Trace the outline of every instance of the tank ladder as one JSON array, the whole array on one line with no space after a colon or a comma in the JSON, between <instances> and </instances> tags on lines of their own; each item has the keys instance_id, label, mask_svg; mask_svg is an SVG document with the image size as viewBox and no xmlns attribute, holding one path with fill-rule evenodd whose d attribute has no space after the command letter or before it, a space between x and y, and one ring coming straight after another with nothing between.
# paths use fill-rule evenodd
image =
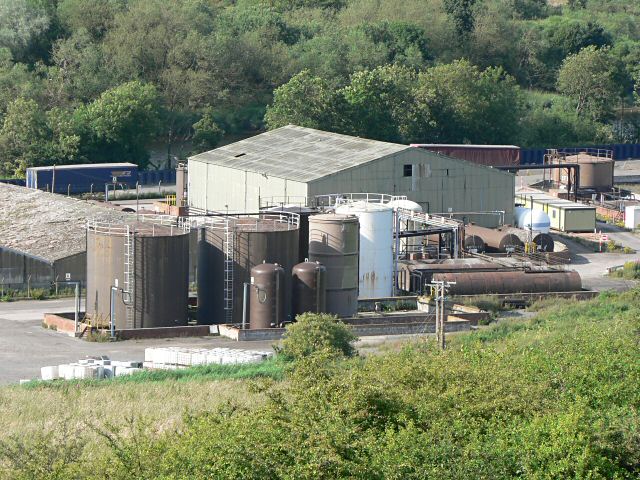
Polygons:
<instances>
[{"instance_id":1,"label":"tank ladder","mask_svg":"<svg viewBox=\"0 0 640 480\"><path fill-rule=\"evenodd\" d=\"M233 299L234 277L234 271L233 267L234 259L234 231L233 227L227 219L225 226L224 251L224 301L225 319L226 323L232 323L233 317Z\"/></svg>"},{"instance_id":2,"label":"tank ladder","mask_svg":"<svg viewBox=\"0 0 640 480\"><path fill-rule=\"evenodd\" d=\"M135 260L134 255L135 246L134 242L135 236L133 231L131 231L131 227L127 225L126 229L124 258L125 262L124 277L124 291L128 293L129 301L125 302L126 306L126 328L130 329L135 328L135 312L133 299L135 296L134 290L135 286L135 276L134 272L135 268Z\"/></svg>"}]
</instances>

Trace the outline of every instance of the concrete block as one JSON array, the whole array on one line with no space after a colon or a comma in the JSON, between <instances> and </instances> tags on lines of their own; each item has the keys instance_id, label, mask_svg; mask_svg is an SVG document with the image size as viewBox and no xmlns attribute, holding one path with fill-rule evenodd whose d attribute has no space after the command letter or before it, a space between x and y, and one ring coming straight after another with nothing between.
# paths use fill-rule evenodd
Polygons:
<instances>
[{"instance_id":1,"label":"concrete block","mask_svg":"<svg viewBox=\"0 0 640 480\"><path fill-rule=\"evenodd\" d=\"M46 366L41 368L41 376L42 380L47 380L45 381L54 380L60 378L59 375L59 367L57 366Z\"/></svg>"}]
</instances>

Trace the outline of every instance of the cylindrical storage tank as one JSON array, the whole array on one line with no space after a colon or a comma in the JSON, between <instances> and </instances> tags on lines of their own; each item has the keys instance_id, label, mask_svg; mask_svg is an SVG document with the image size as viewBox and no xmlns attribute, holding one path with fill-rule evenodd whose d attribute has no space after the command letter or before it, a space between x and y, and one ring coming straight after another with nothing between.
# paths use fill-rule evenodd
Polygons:
<instances>
[{"instance_id":1,"label":"cylindrical storage tank","mask_svg":"<svg viewBox=\"0 0 640 480\"><path fill-rule=\"evenodd\" d=\"M251 269L251 285L249 289L250 294L249 305L249 323L250 329L256 329L269 328L280 325L285 318L284 313L285 292L284 287L284 269L278 264L263 263Z\"/></svg>"},{"instance_id":2,"label":"cylindrical storage tank","mask_svg":"<svg viewBox=\"0 0 640 480\"><path fill-rule=\"evenodd\" d=\"M309 261L322 263L326 269L326 312L343 317L354 316L357 312L358 287L359 237L359 224L358 217L352 215L322 214L309 217Z\"/></svg>"},{"instance_id":3,"label":"cylindrical storage tank","mask_svg":"<svg viewBox=\"0 0 640 480\"><path fill-rule=\"evenodd\" d=\"M326 278L327 272L325 267L320 262L303 262L293 267L292 273L292 317L294 318L298 315L306 312L321 313L326 311Z\"/></svg>"},{"instance_id":4,"label":"cylindrical storage tank","mask_svg":"<svg viewBox=\"0 0 640 480\"><path fill-rule=\"evenodd\" d=\"M547 233L542 233L534 230L530 232L526 230L512 227L503 227L502 231L506 233L511 233L518 236L523 243L526 243L529 239L536 244L536 250L544 252L554 252L554 239Z\"/></svg>"},{"instance_id":5,"label":"cylindrical storage tank","mask_svg":"<svg viewBox=\"0 0 640 480\"><path fill-rule=\"evenodd\" d=\"M281 212L294 213L299 215L300 223L299 228L298 262L304 262L308 257L309 231L309 217L318 213L318 210L314 208L292 204L286 204L281 206L273 207L266 209L266 211L273 212Z\"/></svg>"},{"instance_id":6,"label":"cylindrical storage tank","mask_svg":"<svg viewBox=\"0 0 640 480\"><path fill-rule=\"evenodd\" d=\"M128 234L126 225L90 223L87 232L87 315L96 323L104 327L109 326L111 309L111 286L116 287L114 307L116 329L122 329L183 326L187 324L188 285L189 279L189 234L176 226L157 225L145 222L129 225Z\"/></svg>"},{"instance_id":7,"label":"cylindrical storage tank","mask_svg":"<svg viewBox=\"0 0 640 480\"><path fill-rule=\"evenodd\" d=\"M386 205L359 201L339 205L336 209L336 214L354 215L358 217L360 226L359 269L359 298L373 298L388 297L393 295L393 273L394 269L393 254L393 209Z\"/></svg>"},{"instance_id":8,"label":"cylindrical storage tank","mask_svg":"<svg viewBox=\"0 0 640 480\"><path fill-rule=\"evenodd\" d=\"M464 249L467 251L472 251L476 253L484 253L486 249L486 246L482 238L477 235L466 235L464 239Z\"/></svg>"},{"instance_id":9,"label":"cylindrical storage tank","mask_svg":"<svg viewBox=\"0 0 640 480\"><path fill-rule=\"evenodd\" d=\"M198 286L198 322L201 324L242 323L244 283L250 283L252 267L265 263L276 263L289 272L298 262L298 225L290 222L267 217L209 218L199 233ZM291 314L290 300L291 278L285 274L284 289L286 298L283 309L285 318L289 318ZM231 262L225 262L228 250L232 251Z\"/></svg>"},{"instance_id":10,"label":"cylindrical storage tank","mask_svg":"<svg viewBox=\"0 0 640 480\"><path fill-rule=\"evenodd\" d=\"M514 219L513 224L517 226L521 225L520 224L520 218L524 215L531 211L531 209L526 207L515 207L514 210Z\"/></svg>"},{"instance_id":11,"label":"cylindrical storage tank","mask_svg":"<svg viewBox=\"0 0 640 480\"><path fill-rule=\"evenodd\" d=\"M551 226L551 222L548 214L540 210L536 210L526 209L526 212L522 212L517 219L516 224L517 227L524 230L531 230L537 232L548 234Z\"/></svg>"},{"instance_id":12,"label":"cylindrical storage tank","mask_svg":"<svg viewBox=\"0 0 640 480\"><path fill-rule=\"evenodd\" d=\"M485 243L487 251L501 252L506 253L511 252L517 248L521 248L525 245L516 234L499 229L491 229L482 227L475 225L465 225L465 235L475 235L480 237Z\"/></svg>"},{"instance_id":13,"label":"cylindrical storage tank","mask_svg":"<svg viewBox=\"0 0 640 480\"><path fill-rule=\"evenodd\" d=\"M413 254L417 254L421 255L423 252L423 237L417 236L413 237L402 238L400 241L400 251L406 253L409 258ZM407 199L396 199L387 203L386 205L392 208L394 212L400 209L416 213L423 213L423 207L417 203ZM421 229L421 224L415 222L410 220L402 220L400 223L400 231L413 231Z\"/></svg>"},{"instance_id":14,"label":"cylindrical storage tank","mask_svg":"<svg viewBox=\"0 0 640 480\"><path fill-rule=\"evenodd\" d=\"M574 155L569 155L562 159L558 158L553 162L554 164L571 163L578 163L580 166L580 188L596 190L597 191L609 191L613 186L615 161L611 158L591 155L587 152L579 152ZM555 182L560 184L567 185L569 180L568 174L568 170L563 168L553 170L552 177Z\"/></svg>"},{"instance_id":15,"label":"cylindrical storage tank","mask_svg":"<svg viewBox=\"0 0 640 480\"><path fill-rule=\"evenodd\" d=\"M433 275L433 281L456 282L450 286L447 292L451 295L463 295L525 293L535 293L580 291L582 287L580 275L575 271L549 271L545 272L533 271L498 271L492 272L437 273Z\"/></svg>"}]
</instances>

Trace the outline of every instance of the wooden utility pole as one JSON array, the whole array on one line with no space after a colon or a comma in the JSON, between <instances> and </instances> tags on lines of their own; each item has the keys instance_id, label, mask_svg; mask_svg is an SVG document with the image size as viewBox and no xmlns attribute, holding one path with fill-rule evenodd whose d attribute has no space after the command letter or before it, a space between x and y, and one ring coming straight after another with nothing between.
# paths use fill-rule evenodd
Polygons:
<instances>
[{"instance_id":1,"label":"wooden utility pole","mask_svg":"<svg viewBox=\"0 0 640 480\"><path fill-rule=\"evenodd\" d=\"M446 347L445 330L445 299L447 290L451 285L455 285L455 282L434 281L430 284L434 292L435 308L435 325L436 343L443 351Z\"/></svg>"}]
</instances>

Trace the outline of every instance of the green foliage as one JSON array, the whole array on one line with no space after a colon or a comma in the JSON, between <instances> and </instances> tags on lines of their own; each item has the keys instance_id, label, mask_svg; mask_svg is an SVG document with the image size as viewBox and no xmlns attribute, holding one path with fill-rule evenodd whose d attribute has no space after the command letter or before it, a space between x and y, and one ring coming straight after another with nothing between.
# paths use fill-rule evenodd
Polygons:
<instances>
[{"instance_id":1,"label":"green foliage","mask_svg":"<svg viewBox=\"0 0 640 480\"><path fill-rule=\"evenodd\" d=\"M299 360L313 355L317 353L329 352L333 355L350 357L356 354L353 344L356 338L350 328L341 322L334 316L326 314L318 314L306 313L297 316L296 322L287 326L285 336L277 350L278 356L288 360Z\"/></svg>"},{"instance_id":2,"label":"green foliage","mask_svg":"<svg viewBox=\"0 0 640 480\"><path fill-rule=\"evenodd\" d=\"M565 94L574 101L576 112L580 115L586 115L596 120L603 120L611 117L616 100L620 98L625 89L625 76L622 64L614 57L610 53L609 49L597 49L593 47L586 47L577 54L568 56L564 61L558 77L558 88L560 92Z\"/></svg>"},{"instance_id":3,"label":"green foliage","mask_svg":"<svg viewBox=\"0 0 640 480\"><path fill-rule=\"evenodd\" d=\"M158 128L159 114L158 96L154 86L135 81L118 86L103 92L98 99L77 111L76 116L88 141L84 147L86 156L93 160L110 161L108 160L131 161L137 163L141 166L145 166L148 156L145 149L146 144L152 139Z\"/></svg>"},{"instance_id":4,"label":"green foliage","mask_svg":"<svg viewBox=\"0 0 640 480\"><path fill-rule=\"evenodd\" d=\"M196 153L212 149L217 146L217 145L224 135L224 131L220 127L215 121L214 117L214 113L212 109L207 109L199 121L193 124L194 133L193 140L193 145Z\"/></svg>"},{"instance_id":5,"label":"green foliage","mask_svg":"<svg viewBox=\"0 0 640 480\"><path fill-rule=\"evenodd\" d=\"M456 32L460 39L460 41L464 41L470 33L474 30L475 25L474 6L477 0L443 0L444 9L454 25Z\"/></svg>"},{"instance_id":6,"label":"green foliage","mask_svg":"<svg viewBox=\"0 0 640 480\"><path fill-rule=\"evenodd\" d=\"M618 270L613 271L610 276L614 277L627 279L632 280L636 280L640 279L640 262L634 261L625 262L623 268Z\"/></svg>"},{"instance_id":7,"label":"green foliage","mask_svg":"<svg viewBox=\"0 0 640 480\"><path fill-rule=\"evenodd\" d=\"M638 413L640 369L637 336L640 314L640 291L635 290L622 294L606 294L587 302L557 300L533 319L505 321L471 334L454 337L444 353L428 344L416 343L400 352L362 358L338 360L322 352L300 359L283 382L252 382L252 389L265 400L243 407L231 402L214 411L190 412L179 427L159 430L143 420L130 420L125 427L94 426L103 440L100 454L82 455L85 432L65 437L57 424L53 436L45 431L31 437L7 442L0 452L32 452L27 462L1 461L2 474L9 478L30 478L47 475L52 465L59 465L58 478L285 478L448 479L471 478L636 478L640 472L640 417ZM78 383L68 390L73 396L94 385ZM33 386L32 395L52 386Z\"/></svg>"}]
</instances>

